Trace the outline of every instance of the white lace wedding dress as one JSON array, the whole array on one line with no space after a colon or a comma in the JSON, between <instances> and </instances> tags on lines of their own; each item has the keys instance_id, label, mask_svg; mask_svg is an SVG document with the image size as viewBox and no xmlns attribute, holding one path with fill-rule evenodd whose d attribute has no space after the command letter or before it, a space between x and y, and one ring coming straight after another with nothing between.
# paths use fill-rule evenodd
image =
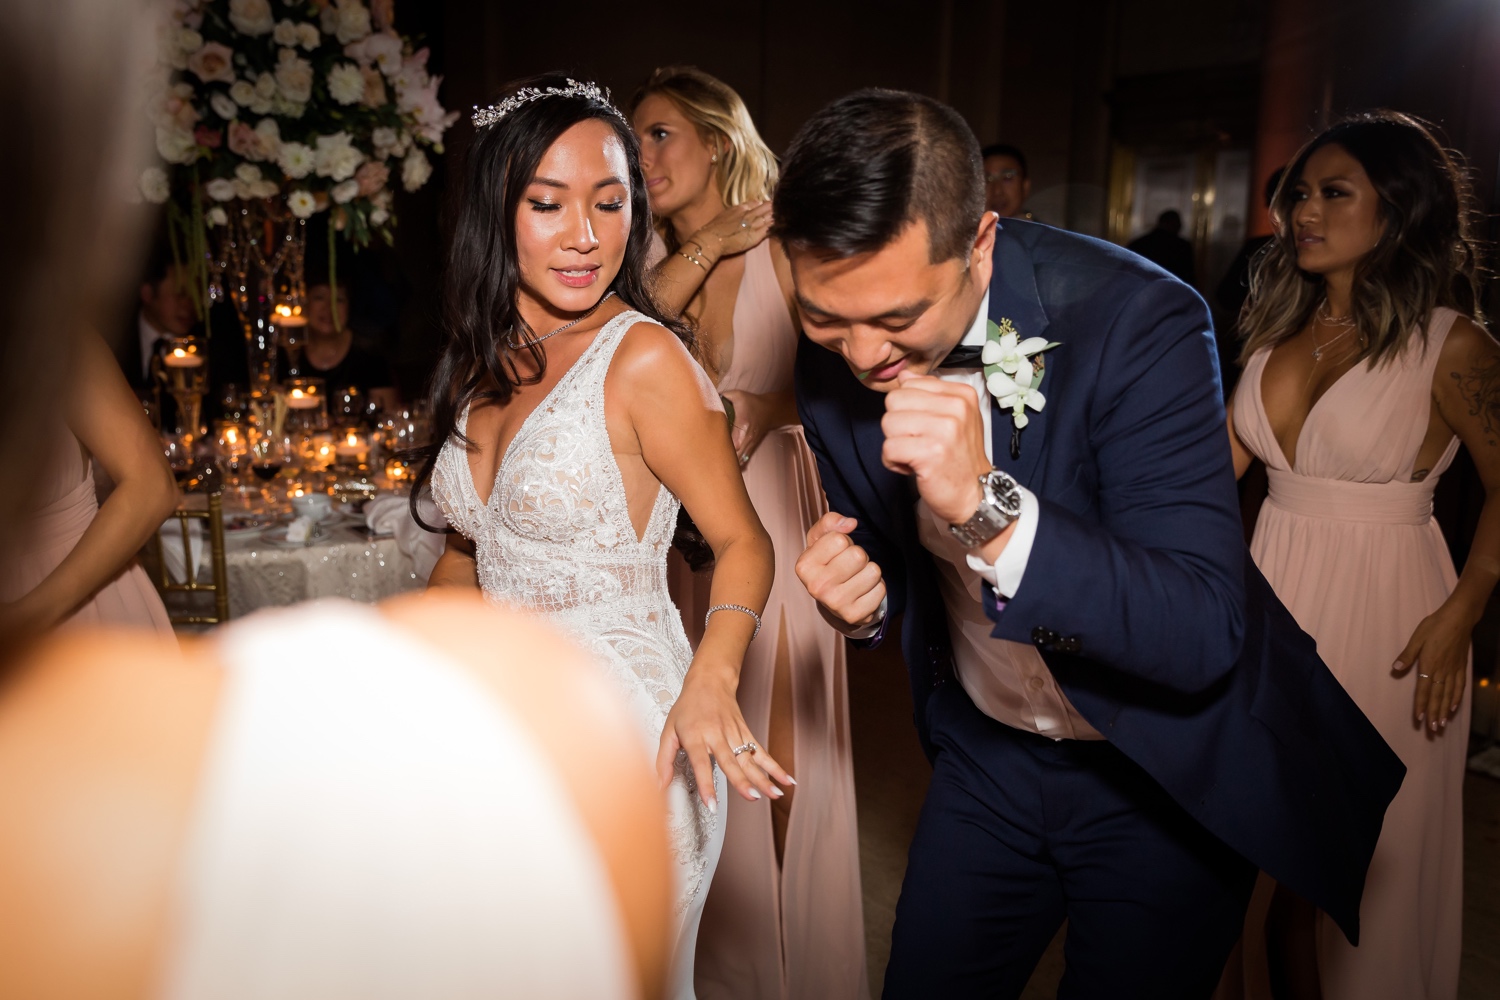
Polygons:
<instances>
[{"instance_id":1,"label":"white lace wedding dress","mask_svg":"<svg viewBox=\"0 0 1500 1000\"><path fill-rule=\"evenodd\" d=\"M618 345L632 325L649 319L629 310L612 319L523 424L502 458L488 502L480 502L465 447L452 438L442 447L432 479L432 494L452 527L474 542L479 583L487 598L540 615L595 653L641 719L653 754L693 656L679 614L667 591L666 561L680 503L664 486L660 487L643 537L637 538L605 422L605 378ZM694 946L708 885L722 845L723 825L702 803L685 758L679 753L676 778L669 791L669 830L679 878L676 900L677 937L670 997L691 998ZM724 801L724 776L716 771L716 800ZM467 409L456 422L459 433L466 432Z\"/></svg>"}]
</instances>

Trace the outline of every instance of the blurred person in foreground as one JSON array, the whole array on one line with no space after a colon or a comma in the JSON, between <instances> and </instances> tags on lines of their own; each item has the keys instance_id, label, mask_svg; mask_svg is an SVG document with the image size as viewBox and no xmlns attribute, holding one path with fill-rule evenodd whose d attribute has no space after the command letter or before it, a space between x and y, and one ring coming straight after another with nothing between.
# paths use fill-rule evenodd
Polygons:
<instances>
[{"instance_id":1,"label":"blurred person in foreground","mask_svg":"<svg viewBox=\"0 0 1500 1000\"><path fill-rule=\"evenodd\" d=\"M1211 994L1238 936L1258 866L1322 903L1353 938L1366 863L1403 770L1246 557L1207 312L1199 296L1167 273L1108 243L985 212L978 144L956 111L920 94L866 89L813 114L789 146L775 200L772 233L787 246L805 333L796 365L799 408L833 510L812 529L796 570L832 623L853 638L877 643L899 614L919 736L934 765L897 907L884 997L1018 996L1062 922L1068 923L1062 996L1203 998Z\"/></svg>"},{"instance_id":2,"label":"blurred person in foreground","mask_svg":"<svg viewBox=\"0 0 1500 1000\"><path fill-rule=\"evenodd\" d=\"M1470 711L1471 635L1500 576L1500 347L1481 324L1479 263L1463 166L1420 121L1394 111L1356 114L1317 136L1294 159L1272 205L1276 234L1256 270L1242 321L1244 373L1232 403L1229 431L1239 475L1258 457L1268 469L1269 492L1256 525L1250 553L1345 688L1405 763L1409 775L1386 815L1362 901L1360 945L1345 941L1327 917L1282 889L1267 923L1274 981L1293 995L1343 1000L1451 1000L1458 990L1463 904L1462 794ZM1487 492L1463 575L1457 576L1432 507L1433 491L1461 445L1469 451Z\"/></svg>"},{"instance_id":3,"label":"blurred person in foreground","mask_svg":"<svg viewBox=\"0 0 1500 1000\"><path fill-rule=\"evenodd\" d=\"M184 646L149 632L95 629L24 642L11 619L0 623L0 997L304 999L333 997L658 997L664 976L670 881L659 797L628 717L582 654L545 630L453 593L370 608L333 601L251 617ZM12 141L0 162L0 180L28 193L13 206L36 240L0 244L0 563L9 565L24 534L38 466L52 443L32 429L63 418L71 362L107 350L74 339L123 302L124 276L112 267L137 244L124 199L140 159L139 78L155 23L142 4L112 0L15 0L0 39L0 120Z\"/></svg>"},{"instance_id":4,"label":"blurred person in foreground","mask_svg":"<svg viewBox=\"0 0 1500 1000\"><path fill-rule=\"evenodd\" d=\"M748 494L774 545L777 569L764 614L767 629L748 649L737 695L749 726L766 734L766 750L798 777L798 785L768 804L730 799L723 854L706 903L694 978L699 998L851 1000L868 996L843 639L824 621L792 570L806 533L826 509L814 459L802 434L793 396L793 368L799 331L787 258L779 243L766 238L777 167L740 96L724 83L692 67L659 68L638 90L629 108L642 150L642 165L657 226L669 251L655 271L657 301L664 310L694 323L700 359L734 413L733 439ZM700 638L702 613L710 606L711 568L694 572L676 552L669 564L673 594L692 640Z\"/></svg>"},{"instance_id":5,"label":"blurred person in foreground","mask_svg":"<svg viewBox=\"0 0 1500 1000\"><path fill-rule=\"evenodd\" d=\"M1025 210L1025 204L1031 194L1031 183L1026 157L1020 148L1007 144L999 143L983 147L981 154L985 184L985 209L995 213L1001 218L1031 218L1030 213Z\"/></svg>"}]
</instances>

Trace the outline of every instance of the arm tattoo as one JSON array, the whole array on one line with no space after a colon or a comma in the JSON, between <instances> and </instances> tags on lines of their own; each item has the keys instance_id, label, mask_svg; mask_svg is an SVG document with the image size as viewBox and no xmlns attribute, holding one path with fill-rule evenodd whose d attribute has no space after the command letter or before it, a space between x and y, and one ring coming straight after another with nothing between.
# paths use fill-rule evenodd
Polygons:
<instances>
[{"instance_id":1,"label":"arm tattoo","mask_svg":"<svg viewBox=\"0 0 1500 1000\"><path fill-rule=\"evenodd\" d=\"M1472 361L1467 373L1453 372L1449 376L1456 381L1458 390L1467 407L1469 417L1479 417L1488 444L1492 446L1500 445L1500 408L1500 356L1480 357Z\"/></svg>"}]
</instances>

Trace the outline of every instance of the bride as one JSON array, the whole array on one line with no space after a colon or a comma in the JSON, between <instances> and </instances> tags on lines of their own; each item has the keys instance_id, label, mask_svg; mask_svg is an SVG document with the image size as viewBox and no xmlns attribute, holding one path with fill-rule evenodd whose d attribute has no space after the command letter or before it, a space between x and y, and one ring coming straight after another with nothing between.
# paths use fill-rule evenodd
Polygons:
<instances>
[{"instance_id":1,"label":"bride","mask_svg":"<svg viewBox=\"0 0 1500 1000\"><path fill-rule=\"evenodd\" d=\"M718 396L689 351L690 333L656 313L644 283L651 227L637 141L629 124L598 87L550 75L528 80L501 103L479 111L445 282L447 344L434 379L435 442L412 492L430 479L432 494L454 530L431 578L433 585L480 587L489 599L536 613L597 654L657 746L657 769L668 796L669 822L678 874L676 947L670 996L691 997L694 938L724 832L717 806L726 781L748 800L780 797L793 780L756 744L734 697L743 656L757 629L773 575L772 546L747 497ZM695 655L667 591L665 563L680 500L714 550L716 563L707 628ZM632 749L600 746L603 755Z\"/></svg>"}]
</instances>

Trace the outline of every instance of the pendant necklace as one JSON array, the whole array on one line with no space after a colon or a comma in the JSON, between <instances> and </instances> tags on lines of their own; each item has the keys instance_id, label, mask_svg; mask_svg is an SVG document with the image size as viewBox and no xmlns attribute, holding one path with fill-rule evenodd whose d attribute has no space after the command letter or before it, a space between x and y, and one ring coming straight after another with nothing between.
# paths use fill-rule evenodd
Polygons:
<instances>
[{"instance_id":1,"label":"pendant necklace","mask_svg":"<svg viewBox=\"0 0 1500 1000\"><path fill-rule=\"evenodd\" d=\"M1345 337L1354 332L1355 324L1351 317L1334 318L1326 312L1326 301L1319 306L1315 314L1315 319L1326 326L1337 327L1344 327L1343 331L1327 342L1319 346L1314 339L1314 348L1312 352L1315 363L1321 362L1324 352Z\"/></svg>"},{"instance_id":2,"label":"pendant necklace","mask_svg":"<svg viewBox=\"0 0 1500 1000\"><path fill-rule=\"evenodd\" d=\"M507 347L512 350L520 350L528 346L534 346L554 336L571 328L589 317L603 305L615 293L611 289L593 306L576 318L544 335L519 343L515 342L512 335L508 334L505 341Z\"/></svg>"}]
</instances>

